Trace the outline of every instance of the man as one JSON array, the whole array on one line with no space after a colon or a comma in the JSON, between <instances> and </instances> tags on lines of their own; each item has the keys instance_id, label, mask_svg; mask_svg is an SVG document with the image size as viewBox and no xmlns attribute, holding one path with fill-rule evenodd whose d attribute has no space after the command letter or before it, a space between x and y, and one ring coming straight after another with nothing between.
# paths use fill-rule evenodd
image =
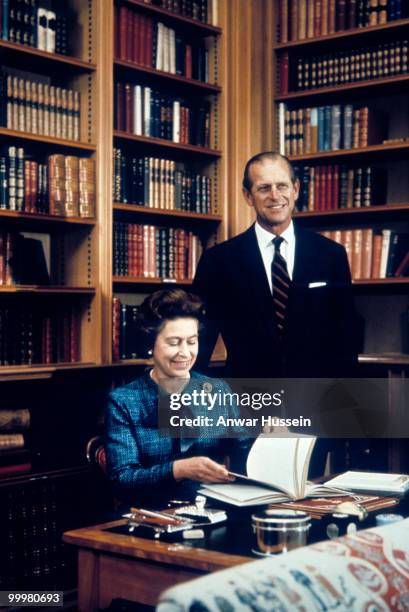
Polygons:
<instances>
[{"instance_id":1,"label":"man","mask_svg":"<svg viewBox=\"0 0 409 612\"><path fill-rule=\"evenodd\" d=\"M206 302L208 325L201 343L203 348L198 365L202 367L208 364L218 333L221 333L227 349L227 374L236 377L320 377L349 375L357 360L354 344L354 321L350 274L345 248L322 236L295 227L292 221L292 213L299 194L300 184L288 159L275 152L265 152L252 157L246 164L243 181L243 194L247 204L255 210L256 222L245 232L204 252L198 266L193 289Z\"/></svg>"}]
</instances>

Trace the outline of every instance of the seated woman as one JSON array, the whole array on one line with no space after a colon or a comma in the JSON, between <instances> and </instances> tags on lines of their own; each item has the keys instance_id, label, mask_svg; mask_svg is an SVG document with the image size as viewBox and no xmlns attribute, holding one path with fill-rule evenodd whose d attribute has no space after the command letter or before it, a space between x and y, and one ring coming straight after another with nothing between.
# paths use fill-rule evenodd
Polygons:
<instances>
[{"instance_id":1,"label":"seated woman","mask_svg":"<svg viewBox=\"0 0 409 612\"><path fill-rule=\"evenodd\" d=\"M158 396L169 391L169 387L179 383L177 392L190 393L194 390L228 393L230 389L224 381L210 378L191 371L197 357L199 341L199 325L203 310L202 302L195 296L179 289L158 291L146 298L141 307L141 327L146 336L153 359L153 368L126 386L117 389L110 394L106 415L106 445L108 474L114 486L115 494L124 502L136 503L147 502L160 504L170 499L191 500L202 483L231 481L223 461L227 455L235 462L234 468L242 470L249 446L249 441L242 437L224 438L214 432L207 436L192 438L182 438L176 430L171 438L158 429ZM215 405L213 414L217 413L218 407L226 413L227 408ZM207 408L201 407L204 415ZM229 407L230 414L235 407Z\"/></svg>"}]
</instances>

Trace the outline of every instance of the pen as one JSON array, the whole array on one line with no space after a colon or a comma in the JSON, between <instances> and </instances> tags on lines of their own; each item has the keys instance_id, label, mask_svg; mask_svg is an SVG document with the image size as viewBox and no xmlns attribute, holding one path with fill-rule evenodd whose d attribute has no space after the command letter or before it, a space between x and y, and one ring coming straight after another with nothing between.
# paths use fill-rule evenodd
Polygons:
<instances>
[{"instance_id":1,"label":"pen","mask_svg":"<svg viewBox=\"0 0 409 612\"><path fill-rule=\"evenodd\" d=\"M179 525L185 522L181 520L164 513L148 510L135 508L131 508L132 514L138 514L143 515L148 518L155 518L165 520L170 524Z\"/></svg>"}]
</instances>

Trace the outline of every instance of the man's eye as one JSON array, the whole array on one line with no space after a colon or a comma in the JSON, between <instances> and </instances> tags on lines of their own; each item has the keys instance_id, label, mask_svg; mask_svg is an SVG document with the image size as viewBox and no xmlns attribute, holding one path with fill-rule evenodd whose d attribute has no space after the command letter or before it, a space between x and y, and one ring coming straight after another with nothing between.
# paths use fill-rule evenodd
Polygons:
<instances>
[{"instance_id":1,"label":"man's eye","mask_svg":"<svg viewBox=\"0 0 409 612\"><path fill-rule=\"evenodd\" d=\"M172 346L178 346L178 341L176 340L174 341L169 341L169 345Z\"/></svg>"},{"instance_id":2,"label":"man's eye","mask_svg":"<svg viewBox=\"0 0 409 612\"><path fill-rule=\"evenodd\" d=\"M196 345L197 344L197 340L195 339L193 340L188 341L188 344L192 346Z\"/></svg>"},{"instance_id":3,"label":"man's eye","mask_svg":"<svg viewBox=\"0 0 409 612\"><path fill-rule=\"evenodd\" d=\"M287 191L289 189L289 185L285 184L279 184L281 185L277 185L279 186L277 187L279 191Z\"/></svg>"}]
</instances>

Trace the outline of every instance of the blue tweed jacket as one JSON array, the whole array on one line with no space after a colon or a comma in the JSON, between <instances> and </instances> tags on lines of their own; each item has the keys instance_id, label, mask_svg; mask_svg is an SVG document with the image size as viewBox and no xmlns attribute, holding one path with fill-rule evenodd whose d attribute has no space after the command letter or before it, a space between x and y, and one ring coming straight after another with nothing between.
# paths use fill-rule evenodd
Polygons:
<instances>
[{"instance_id":1,"label":"blue tweed jacket","mask_svg":"<svg viewBox=\"0 0 409 612\"><path fill-rule=\"evenodd\" d=\"M195 456L206 456L221 463L226 455L230 455L232 468L243 471L246 457L251 443L246 437L224 438L221 430L216 438L214 433L210 434L204 430L204 436L193 439L187 439L164 436L158 429L158 387L147 371L144 375L125 386L115 390L110 394L106 412L106 445L108 474L117 496L126 503L156 502L160 504L169 499L192 499L200 483L188 480L177 483L173 476L173 462L178 459ZM212 392L228 393L231 389L224 381L210 378L191 371L191 378L183 393L190 392L194 389L200 390L210 383ZM238 413L236 407L224 407L215 405L213 413L218 415L233 416Z\"/></svg>"}]
</instances>

